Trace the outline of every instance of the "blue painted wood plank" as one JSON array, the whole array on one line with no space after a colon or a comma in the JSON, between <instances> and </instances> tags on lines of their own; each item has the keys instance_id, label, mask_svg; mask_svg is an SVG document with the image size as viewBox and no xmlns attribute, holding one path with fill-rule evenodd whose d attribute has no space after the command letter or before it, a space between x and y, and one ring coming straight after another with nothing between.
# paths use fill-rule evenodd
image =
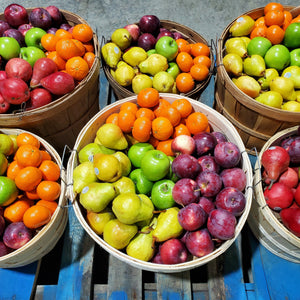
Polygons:
<instances>
[{"instance_id":1,"label":"blue painted wood plank","mask_svg":"<svg viewBox=\"0 0 300 300\"><path fill-rule=\"evenodd\" d=\"M7 269L0 269L0 299L3 300L10 299L21 300L25 300L30 299L31 294L35 287L35 283L36 275L38 268L38 261L22 267Z\"/></svg>"},{"instance_id":2,"label":"blue painted wood plank","mask_svg":"<svg viewBox=\"0 0 300 300\"><path fill-rule=\"evenodd\" d=\"M199 100L200 102L205 104L211 107L213 107L214 99L214 95L215 77L213 76L211 76L211 78L207 86L201 94L199 98Z\"/></svg>"},{"instance_id":3,"label":"blue painted wood plank","mask_svg":"<svg viewBox=\"0 0 300 300\"><path fill-rule=\"evenodd\" d=\"M108 81L103 70L103 68L100 68L99 81L100 85L99 90L99 105L100 109L103 109L108 103L108 96L110 87L109 86Z\"/></svg>"},{"instance_id":4,"label":"blue painted wood plank","mask_svg":"<svg viewBox=\"0 0 300 300\"><path fill-rule=\"evenodd\" d=\"M57 286L55 285L45 285L41 286L37 286L37 288L35 298L41 300L51 300L56 298L56 290Z\"/></svg>"}]
</instances>

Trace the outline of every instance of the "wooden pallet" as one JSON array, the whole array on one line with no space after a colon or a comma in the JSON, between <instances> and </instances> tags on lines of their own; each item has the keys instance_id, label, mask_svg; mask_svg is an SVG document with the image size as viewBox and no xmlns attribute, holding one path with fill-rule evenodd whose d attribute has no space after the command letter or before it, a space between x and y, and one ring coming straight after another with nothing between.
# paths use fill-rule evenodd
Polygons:
<instances>
[{"instance_id":1,"label":"wooden pallet","mask_svg":"<svg viewBox=\"0 0 300 300\"><path fill-rule=\"evenodd\" d=\"M130 266L109 255L94 242L85 232L77 220L71 204L69 210L69 221L63 237L52 251L42 259L27 266L14 269L0 269L0 300L9 299L73 299L119 299L185 299L210 299L214 300L227 299L253 299L257 300L264 299L286 299L295 300L300 299L298 289L300 282L300 266L277 257L258 243L246 225L233 245L222 255L208 264L186 272L167 274L156 273L140 270ZM116 100L102 71L100 72L100 92L99 103L101 108ZM213 78L199 100L212 107L214 99L214 84Z\"/></svg>"}]
</instances>

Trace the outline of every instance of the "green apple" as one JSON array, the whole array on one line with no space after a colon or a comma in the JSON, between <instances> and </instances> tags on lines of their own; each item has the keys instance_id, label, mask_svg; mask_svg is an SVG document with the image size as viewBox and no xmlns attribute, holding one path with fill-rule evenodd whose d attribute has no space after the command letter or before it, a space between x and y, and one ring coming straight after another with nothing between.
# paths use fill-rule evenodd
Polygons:
<instances>
[{"instance_id":1,"label":"green apple","mask_svg":"<svg viewBox=\"0 0 300 300\"><path fill-rule=\"evenodd\" d=\"M263 57L264 57L269 48L273 45L272 44L267 38L263 37L254 37L253 40L252 38L248 44L247 49L248 55L258 54L259 55Z\"/></svg>"},{"instance_id":2,"label":"green apple","mask_svg":"<svg viewBox=\"0 0 300 300\"><path fill-rule=\"evenodd\" d=\"M300 68L300 48L299 48L292 50L290 53L290 65L293 66L299 66Z\"/></svg>"},{"instance_id":3,"label":"green apple","mask_svg":"<svg viewBox=\"0 0 300 300\"><path fill-rule=\"evenodd\" d=\"M0 153L0 175L2 175L6 172L8 165L8 161L6 157L3 153Z\"/></svg>"},{"instance_id":4,"label":"green apple","mask_svg":"<svg viewBox=\"0 0 300 300\"><path fill-rule=\"evenodd\" d=\"M167 36L163 36L156 42L155 49L158 54L162 55L167 58L168 61L170 61L174 60L178 53L178 46L176 42L176 40L171 37Z\"/></svg>"},{"instance_id":5,"label":"green apple","mask_svg":"<svg viewBox=\"0 0 300 300\"><path fill-rule=\"evenodd\" d=\"M177 64L178 63L173 62L170 62L169 64L169 68L165 71L172 75L175 80L176 78L180 72L180 70Z\"/></svg>"},{"instance_id":6,"label":"green apple","mask_svg":"<svg viewBox=\"0 0 300 300\"><path fill-rule=\"evenodd\" d=\"M32 67L33 67L36 61L40 58L45 58L46 56L46 54L40 49L34 46L30 46L28 47L22 47L20 51L20 54L21 58L29 62Z\"/></svg>"},{"instance_id":7,"label":"green apple","mask_svg":"<svg viewBox=\"0 0 300 300\"><path fill-rule=\"evenodd\" d=\"M0 206L7 206L10 204L14 201L15 201L19 193L15 183L13 180L5 176L0 176Z\"/></svg>"},{"instance_id":8,"label":"green apple","mask_svg":"<svg viewBox=\"0 0 300 300\"><path fill-rule=\"evenodd\" d=\"M148 180L153 181L157 181L163 179L169 173L170 163L168 156L166 154L159 150L148 150L144 156L141 161L141 169L144 174Z\"/></svg>"},{"instance_id":9,"label":"green apple","mask_svg":"<svg viewBox=\"0 0 300 300\"><path fill-rule=\"evenodd\" d=\"M146 152L147 152L150 150L154 150L154 149L153 145L149 143L145 143L139 142L140 143L133 144L129 149L127 154L133 166L137 168L140 168L141 164L141 161Z\"/></svg>"},{"instance_id":10,"label":"green apple","mask_svg":"<svg viewBox=\"0 0 300 300\"><path fill-rule=\"evenodd\" d=\"M300 23L294 22L296 23L292 23L286 28L284 36L283 43L285 46L291 49L299 48L300 46Z\"/></svg>"},{"instance_id":11,"label":"green apple","mask_svg":"<svg viewBox=\"0 0 300 300\"><path fill-rule=\"evenodd\" d=\"M154 205L158 210L162 210L167 209L172 207L176 204L173 198L172 193L173 188L175 184L172 180L167 179L163 179L154 183L151 193L151 199Z\"/></svg>"},{"instance_id":12,"label":"green apple","mask_svg":"<svg viewBox=\"0 0 300 300\"><path fill-rule=\"evenodd\" d=\"M145 74L137 74L132 80L132 88L133 92L137 94L142 90L146 88L151 88L152 86L152 78L149 76Z\"/></svg>"},{"instance_id":13,"label":"green apple","mask_svg":"<svg viewBox=\"0 0 300 300\"><path fill-rule=\"evenodd\" d=\"M168 156L170 163L170 167L169 172L167 176L167 178L173 181L174 182L178 181L179 179L179 178L174 172L173 174L172 167L172 162L174 161L175 157L173 156Z\"/></svg>"},{"instance_id":14,"label":"green apple","mask_svg":"<svg viewBox=\"0 0 300 300\"><path fill-rule=\"evenodd\" d=\"M155 49L151 49L147 51L147 53L148 57L153 54L157 53Z\"/></svg>"},{"instance_id":15,"label":"green apple","mask_svg":"<svg viewBox=\"0 0 300 300\"><path fill-rule=\"evenodd\" d=\"M272 107L280 109L282 105L283 101L283 99L280 93L275 91L267 91L263 93L262 93L256 98L254 99L261 103Z\"/></svg>"},{"instance_id":16,"label":"green apple","mask_svg":"<svg viewBox=\"0 0 300 300\"><path fill-rule=\"evenodd\" d=\"M174 77L169 73L165 71L161 71L157 73L156 73L153 78L153 88L154 88L158 91L164 93L171 93L173 89L175 81Z\"/></svg>"},{"instance_id":17,"label":"green apple","mask_svg":"<svg viewBox=\"0 0 300 300\"><path fill-rule=\"evenodd\" d=\"M274 68L279 71L283 70L286 67L290 64L290 53L288 49L288 48L283 45L279 44L276 45L274 45L266 52L265 57L264 57L267 68Z\"/></svg>"},{"instance_id":18,"label":"green apple","mask_svg":"<svg viewBox=\"0 0 300 300\"><path fill-rule=\"evenodd\" d=\"M89 225L94 231L96 234L101 235L103 234L104 226L111 220L115 218L115 217L113 213L110 208L105 208L105 209L98 213L93 212L91 211L87 211L87 221Z\"/></svg>"},{"instance_id":19,"label":"green apple","mask_svg":"<svg viewBox=\"0 0 300 300\"><path fill-rule=\"evenodd\" d=\"M12 58L14 58L19 57L20 51L20 46L16 39L15 39L11 37L0 37L0 54L3 59L8 60Z\"/></svg>"},{"instance_id":20,"label":"green apple","mask_svg":"<svg viewBox=\"0 0 300 300\"><path fill-rule=\"evenodd\" d=\"M25 43L27 47L32 46L36 47L40 49L44 49L42 45L41 44L41 38L48 33L44 30L38 27L33 27L26 32L25 37Z\"/></svg>"},{"instance_id":21,"label":"green apple","mask_svg":"<svg viewBox=\"0 0 300 300\"><path fill-rule=\"evenodd\" d=\"M151 191L153 186L153 182L147 179L143 173L140 168L136 168L138 169L134 169L129 175L130 179L134 182L136 191L137 193L149 195Z\"/></svg>"},{"instance_id":22,"label":"green apple","mask_svg":"<svg viewBox=\"0 0 300 300\"><path fill-rule=\"evenodd\" d=\"M13 154L14 148L14 144L12 140L9 136L9 135L2 133L0 133L0 153L3 153L5 155L9 155Z\"/></svg>"}]
</instances>

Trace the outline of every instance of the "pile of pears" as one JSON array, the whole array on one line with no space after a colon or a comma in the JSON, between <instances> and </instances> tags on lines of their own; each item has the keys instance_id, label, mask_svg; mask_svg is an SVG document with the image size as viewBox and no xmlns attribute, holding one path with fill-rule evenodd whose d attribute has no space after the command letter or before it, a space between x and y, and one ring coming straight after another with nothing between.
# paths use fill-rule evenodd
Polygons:
<instances>
[{"instance_id":1,"label":"pile of pears","mask_svg":"<svg viewBox=\"0 0 300 300\"><path fill-rule=\"evenodd\" d=\"M283 44L273 44L265 37L261 36L257 36L250 38L251 32L255 27L255 20L250 16L246 14L236 19L230 27L228 37L224 42L222 61L225 69L235 85L248 96L265 105L278 109L294 112L300 112L300 66L290 60L290 53L299 49L290 49Z\"/></svg>"},{"instance_id":2,"label":"pile of pears","mask_svg":"<svg viewBox=\"0 0 300 300\"><path fill-rule=\"evenodd\" d=\"M125 135L118 126L112 123L105 123L98 128L94 141L83 146L78 153L78 160L79 164L73 169L73 192L78 195L79 201L82 206L85 210L87 222L94 232L103 238L104 241L116 249L124 251L130 256L143 261L150 261L154 256L157 250L155 244L165 241L171 238L179 237L183 233L183 229L179 223L177 216L179 211L179 207L172 207L166 210L160 211L156 211L151 200L147 195L136 193L136 188L134 183L128 176L131 171L131 162L126 153L133 141L130 137Z\"/></svg>"}]
</instances>

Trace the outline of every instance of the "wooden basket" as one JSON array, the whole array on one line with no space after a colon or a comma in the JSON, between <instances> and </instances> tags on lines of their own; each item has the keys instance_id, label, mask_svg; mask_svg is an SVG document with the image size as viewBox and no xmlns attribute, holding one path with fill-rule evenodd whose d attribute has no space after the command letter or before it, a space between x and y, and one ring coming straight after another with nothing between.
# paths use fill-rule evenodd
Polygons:
<instances>
[{"instance_id":1,"label":"wooden basket","mask_svg":"<svg viewBox=\"0 0 300 300\"><path fill-rule=\"evenodd\" d=\"M294 126L294 127L281 131L274 135L262 148L255 167L254 182L254 197L248 220L249 225L254 234L263 246L276 255L287 260L297 263L300 263L300 238L299 238L288 230L281 222L279 214L270 209L266 203L263 193L262 178L260 164L262 153L271 146L280 145L280 142L285 138L297 133L298 126Z\"/></svg>"},{"instance_id":2,"label":"wooden basket","mask_svg":"<svg viewBox=\"0 0 300 300\"><path fill-rule=\"evenodd\" d=\"M213 73L214 67L214 55L212 47L208 43L201 35L189 28L185 26L175 22L167 20L161 20L160 22L162 27L174 32L180 32L186 40L187 39L190 43L202 42L210 47L210 53L211 65L209 75L207 79L201 82L198 82L194 89L191 91L182 95L196 99L198 99L201 94L208 84ZM124 87L119 84L113 77L110 72L110 67L105 63L103 59L102 60L103 68L107 78L115 93L118 99L122 99L127 97L134 96L135 94L130 87Z\"/></svg>"},{"instance_id":3,"label":"wooden basket","mask_svg":"<svg viewBox=\"0 0 300 300\"><path fill-rule=\"evenodd\" d=\"M108 244L98 235L91 229L86 220L85 215L85 211L79 203L79 196L73 192L73 170L79 163L77 153L87 144L93 141L99 127L104 123L106 118L113 113L119 111L121 105L126 102L132 102L136 103L136 96L132 96L109 105L102 110L91 119L81 131L76 141L73 153L72 153L68 162L67 175L68 189L67 194L74 207L75 214L81 224L86 231L94 240L98 244L111 254L122 261L138 268L150 271L168 273L178 272L192 269L207 263L223 253L230 247L241 231L245 223L250 210L252 199L252 188L246 188L245 196L247 200L245 210L239 219L236 227L235 236L231 239L226 241L218 248L211 253L201 258L195 258L195 259L181 264L171 265L158 264L142 261L129 256L125 253L114 248ZM246 174L247 178L247 187L252 186L252 170L250 162L243 143L234 126L223 116L218 113L213 109L195 100L185 97L190 101L195 111L200 111L207 115L211 126L214 131L221 131L227 136L228 140L234 142L239 148L242 154L242 167ZM183 96L166 93L160 95L165 99L171 102Z\"/></svg>"},{"instance_id":4,"label":"wooden basket","mask_svg":"<svg viewBox=\"0 0 300 300\"><path fill-rule=\"evenodd\" d=\"M59 153L62 154L65 144L72 148L79 133L86 122L99 111L99 99L98 101L99 89L100 55L97 35L94 32L93 40L96 58L92 67L85 79L79 84L75 88L71 93L67 94L52 102L42 107L28 111L19 111L9 114L0 114L0 127L13 128L20 128L34 133L42 137L54 146ZM87 23L84 19L73 13L63 10L61 10L66 20L72 25L80 23ZM4 14L0 14L0 19L4 19ZM27 10L29 13L32 9Z\"/></svg>"},{"instance_id":5,"label":"wooden basket","mask_svg":"<svg viewBox=\"0 0 300 300\"><path fill-rule=\"evenodd\" d=\"M13 268L23 266L40 259L52 250L64 232L68 218L68 209L66 205L66 173L63 167L61 170L60 179L61 190L61 194L58 200L58 206L51 218L50 222L44 226L42 228L31 240L22 247L4 256L0 257L0 268ZM48 142L36 135L30 132L32 134L41 142L41 148L44 148L51 156L53 161L55 161L60 167L62 164L61 159L56 151ZM0 131L1 133L18 135L19 134L27 131L19 129L3 128Z\"/></svg>"},{"instance_id":6,"label":"wooden basket","mask_svg":"<svg viewBox=\"0 0 300 300\"><path fill-rule=\"evenodd\" d=\"M226 71L222 63L225 52L224 46L226 41L230 35L229 30L235 20L227 26L223 32L218 42L216 61L217 69L217 74L215 94L215 101L214 106L216 110L228 118L234 125L238 131L246 147L250 152L254 153L253 148L255 147L258 152L259 152L264 144L277 132L296 125L300 123L300 112L290 112L268 106L258 102L244 93L235 85ZM259 8L245 13L255 19L260 18L263 14L263 8ZM285 5L285 9L290 10L294 7Z\"/></svg>"}]
</instances>

